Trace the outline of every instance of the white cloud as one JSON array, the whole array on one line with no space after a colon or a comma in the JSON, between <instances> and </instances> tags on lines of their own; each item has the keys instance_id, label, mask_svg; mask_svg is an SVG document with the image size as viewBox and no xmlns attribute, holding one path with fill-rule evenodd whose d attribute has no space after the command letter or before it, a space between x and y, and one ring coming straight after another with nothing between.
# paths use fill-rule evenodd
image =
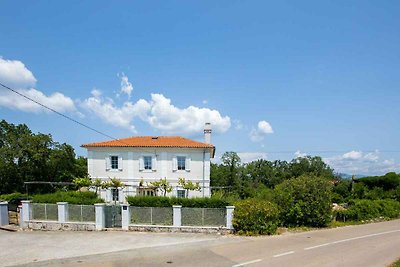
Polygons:
<instances>
[{"instance_id":1,"label":"white cloud","mask_svg":"<svg viewBox=\"0 0 400 267\"><path fill-rule=\"evenodd\" d=\"M263 120L258 122L258 128L259 132L263 133L264 134L268 134L273 133L273 130L271 126L267 121Z\"/></svg>"},{"instance_id":2,"label":"white cloud","mask_svg":"<svg viewBox=\"0 0 400 267\"><path fill-rule=\"evenodd\" d=\"M208 104L208 100L205 99L201 102L205 105Z\"/></svg>"},{"instance_id":3,"label":"white cloud","mask_svg":"<svg viewBox=\"0 0 400 267\"><path fill-rule=\"evenodd\" d=\"M267 153L261 152L239 152L241 153L237 153L240 158L242 163L248 163L256 160L263 159L267 159Z\"/></svg>"},{"instance_id":4,"label":"white cloud","mask_svg":"<svg viewBox=\"0 0 400 267\"><path fill-rule=\"evenodd\" d=\"M82 106L89 110L109 124L129 129L135 133L135 128L133 124L133 119L138 118L147 123L153 128L169 134L174 133L201 133L206 122L210 122L214 131L222 133L228 130L231 124L229 116L222 117L219 111L206 108L202 108L191 106L181 109L171 104L171 100L165 97L161 94L151 94L151 101L141 99L134 103L127 101L119 108L112 99L102 97L98 90L92 90L92 96L82 102Z\"/></svg>"},{"instance_id":5,"label":"white cloud","mask_svg":"<svg viewBox=\"0 0 400 267\"><path fill-rule=\"evenodd\" d=\"M171 100L165 97L161 94L151 94L151 100L149 104L151 108L146 121L154 128L167 133L198 133L202 131L206 122L210 122L214 131L221 133L225 132L230 128L231 124L230 118L227 116L222 117L219 111L206 108L201 108L193 106L190 106L186 108L178 108L171 104Z\"/></svg>"},{"instance_id":6,"label":"white cloud","mask_svg":"<svg viewBox=\"0 0 400 267\"><path fill-rule=\"evenodd\" d=\"M355 160L359 159L363 157L363 153L361 151L357 151L353 150L353 151L348 152L342 155L344 156L341 156L345 159Z\"/></svg>"},{"instance_id":7,"label":"white cloud","mask_svg":"<svg viewBox=\"0 0 400 267\"><path fill-rule=\"evenodd\" d=\"M270 134L274 132L273 131L272 127L267 121L263 120L258 122L257 128L252 128L252 129L249 134L250 140L253 142L259 142L263 141L266 134Z\"/></svg>"},{"instance_id":8,"label":"white cloud","mask_svg":"<svg viewBox=\"0 0 400 267\"><path fill-rule=\"evenodd\" d=\"M76 111L74 101L70 98L59 92L55 92L47 96L42 92L32 87L36 85L36 79L30 70L26 68L22 62L17 60L7 60L0 57L0 81L20 93L48 107L60 112ZM26 112L50 112L49 110L44 108L38 104L31 101L24 97L6 89L0 89L0 106L2 106L13 109L17 109Z\"/></svg>"},{"instance_id":9,"label":"white cloud","mask_svg":"<svg viewBox=\"0 0 400 267\"><path fill-rule=\"evenodd\" d=\"M297 158L306 157L307 155L307 154L302 152L299 150L297 150L294 154L296 159Z\"/></svg>"},{"instance_id":10,"label":"white cloud","mask_svg":"<svg viewBox=\"0 0 400 267\"><path fill-rule=\"evenodd\" d=\"M379 151L370 152L365 154L361 151L355 151L353 150L338 156L324 158L324 161L337 171L337 172L351 174L381 175L391 171L400 172L400 164L395 162L393 159L380 159Z\"/></svg>"},{"instance_id":11,"label":"white cloud","mask_svg":"<svg viewBox=\"0 0 400 267\"><path fill-rule=\"evenodd\" d=\"M130 99L132 91L133 91L133 86L131 82L130 84L128 77L123 73L122 72L121 76L119 75L121 78L121 82L120 86L121 86L120 92L123 93L127 94L129 99Z\"/></svg>"},{"instance_id":12,"label":"white cloud","mask_svg":"<svg viewBox=\"0 0 400 267\"><path fill-rule=\"evenodd\" d=\"M119 127L125 128L135 133L136 132L135 127L132 123L133 118L136 116L140 116L148 111L149 106L144 103L140 99L135 105L130 102L125 102L122 107L116 107L112 99L102 97L100 91L94 88L91 92L92 96L84 100L81 105L88 110L92 112L97 116L102 119L107 123Z\"/></svg>"},{"instance_id":13,"label":"white cloud","mask_svg":"<svg viewBox=\"0 0 400 267\"><path fill-rule=\"evenodd\" d=\"M56 92L48 96L44 95L41 91L32 88L30 89L18 89L17 91L26 96L38 102L59 112L75 111L75 105L72 99L60 93ZM16 109L27 112L34 112L36 113L44 111L46 112L50 112L49 110L44 108L36 103L30 101L23 97L12 92L0 92L0 106L4 106L12 109Z\"/></svg>"},{"instance_id":14,"label":"white cloud","mask_svg":"<svg viewBox=\"0 0 400 267\"><path fill-rule=\"evenodd\" d=\"M22 62L17 60L7 60L0 57L0 82L10 87L15 88L25 88L30 87L35 85L37 80L36 79L30 70L28 70Z\"/></svg>"}]
</instances>

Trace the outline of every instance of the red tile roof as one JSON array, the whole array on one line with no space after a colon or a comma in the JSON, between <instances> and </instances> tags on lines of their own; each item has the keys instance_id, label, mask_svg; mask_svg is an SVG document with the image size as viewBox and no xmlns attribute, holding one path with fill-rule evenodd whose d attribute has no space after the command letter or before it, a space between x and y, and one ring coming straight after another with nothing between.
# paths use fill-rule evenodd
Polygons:
<instances>
[{"instance_id":1,"label":"red tile roof","mask_svg":"<svg viewBox=\"0 0 400 267\"><path fill-rule=\"evenodd\" d=\"M134 136L131 137L113 140L93 143L84 144L81 146L86 148L93 147L160 147L183 148L206 148L211 149L212 157L215 152L215 146L181 137L177 136L160 136L156 137L150 136Z\"/></svg>"}]
</instances>

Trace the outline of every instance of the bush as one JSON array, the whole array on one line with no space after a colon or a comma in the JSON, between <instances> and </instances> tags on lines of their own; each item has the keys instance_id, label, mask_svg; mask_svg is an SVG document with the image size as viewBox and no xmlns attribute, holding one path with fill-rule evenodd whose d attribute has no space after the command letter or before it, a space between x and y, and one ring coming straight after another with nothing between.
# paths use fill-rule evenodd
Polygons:
<instances>
[{"instance_id":1,"label":"bush","mask_svg":"<svg viewBox=\"0 0 400 267\"><path fill-rule=\"evenodd\" d=\"M0 201L6 201L11 202L15 200L24 199L29 199L28 195L17 192L14 193L1 195L0 196Z\"/></svg>"},{"instance_id":2,"label":"bush","mask_svg":"<svg viewBox=\"0 0 400 267\"><path fill-rule=\"evenodd\" d=\"M278 227L279 223L279 210L276 204L268 201L257 199L246 199L236 203L234 212L233 225L238 234L251 235L267 234L269 235L275 233Z\"/></svg>"},{"instance_id":3,"label":"bush","mask_svg":"<svg viewBox=\"0 0 400 267\"><path fill-rule=\"evenodd\" d=\"M95 192L88 192L70 191L64 192L60 191L58 192L46 194L42 194L34 195L31 200L35 203L48 203L67 202L71 204L75 204L92 205L96 203L103 203L104 201L103 199L99 198Z\"/></svg>"},{"instance_id":4,"label":"bush","mask_svg":"<svg viewBox=\"0 0 400 267\"><path fill-rule=\"evenodd\" d=\"M228 201L222 199L216 198L180 198L174 197L152 196L128 196L127 199L128 203L132 206L141 207L170 207L174 205L180 205L184 207L209 208L221 208L231 205Z\"/></svg>"},{"instance_id":5,"label":"bush","mask_svg":"<svg viewBox=\"0 0 400 267\"><path fill-rule=\"evenodd\" d=\"M336 211L336 220L340 220L343 221L347 220L356 221L368 220L377 219L381 217L388 218L396 218L400 216L400 202L393 200L388 199L386 200L370 200L365 199L361 200L354 200L349 203L349 209Z\"/></svg>"},{"instance_id":6,"label":"bush","mask_svg":"<svg viewBox=\"0 0 400 267\"><path fill-rule=\"evenodd\" d=\"M306 226L319 227L326 226L331 220L332 209L331 194L332 185L327 179L314 176L303 176L293 179L287 180L280 184L275 189L275 201L281 209L281 219L284 225L289 226Z\"/></svg>"}]
</instances>

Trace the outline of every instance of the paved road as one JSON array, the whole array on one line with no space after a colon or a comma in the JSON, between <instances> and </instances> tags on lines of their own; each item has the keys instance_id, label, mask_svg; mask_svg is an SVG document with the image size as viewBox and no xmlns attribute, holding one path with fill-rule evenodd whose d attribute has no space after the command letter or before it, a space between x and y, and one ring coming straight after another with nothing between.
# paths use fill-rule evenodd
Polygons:
<instances>
[{"instance_id":1,"label":"paved road","mask_svg":"<svg viewBox=\"0 0 400 267\"><path fill-rule=\"evenodd\" d=\"M240 266L363 266L386 266L400 256L400 220L364 225L297 233L290 233L278 236L249 238L221 237L207 238L203 235L201 240L156 246L149 248L137 248L109 253L56 260L38 262L28 266L83 266L87 267L96 266L104 267L113 266Z\"/></svg>"}]
</instances>

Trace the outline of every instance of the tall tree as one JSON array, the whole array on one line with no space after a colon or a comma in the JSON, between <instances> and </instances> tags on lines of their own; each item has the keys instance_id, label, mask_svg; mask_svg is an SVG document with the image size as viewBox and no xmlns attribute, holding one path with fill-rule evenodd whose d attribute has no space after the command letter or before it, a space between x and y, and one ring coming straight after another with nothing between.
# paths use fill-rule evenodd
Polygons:
<instances>
[{"instance_id":1,"label":"tall tree","mask_svg":"<svg viewBox=\"0 0 400 267\"><path fill-rule=\"evenodd\" d=\"M234 186L237 179L237 177L238 169L241 163L241 159L240 158L236 152L225 152L222 156L221 160L223 165L227 167L228 168L227 185L228 186Z\"/></svg>"},{"instance_id":2,"label":"tall tree","mask_svg":"<svg viewBox=\"0 0 400 267\"><path fill-rule=\"evenodd\" d=\"M0 194L20 191L24 191L24 182L29 181L51 181L55 182L62 181L66 181L70 182L75 177L82 177L87 176L86 161L82 158L76 159L74 149L69 144L63 144L53 141L52 136L40 133L34 134L25 124L15 125L2 120L0 123ZM39 191L49 191L53 188L46 186L39 186L32 189Z\"/></svg>"}]
</instances>

